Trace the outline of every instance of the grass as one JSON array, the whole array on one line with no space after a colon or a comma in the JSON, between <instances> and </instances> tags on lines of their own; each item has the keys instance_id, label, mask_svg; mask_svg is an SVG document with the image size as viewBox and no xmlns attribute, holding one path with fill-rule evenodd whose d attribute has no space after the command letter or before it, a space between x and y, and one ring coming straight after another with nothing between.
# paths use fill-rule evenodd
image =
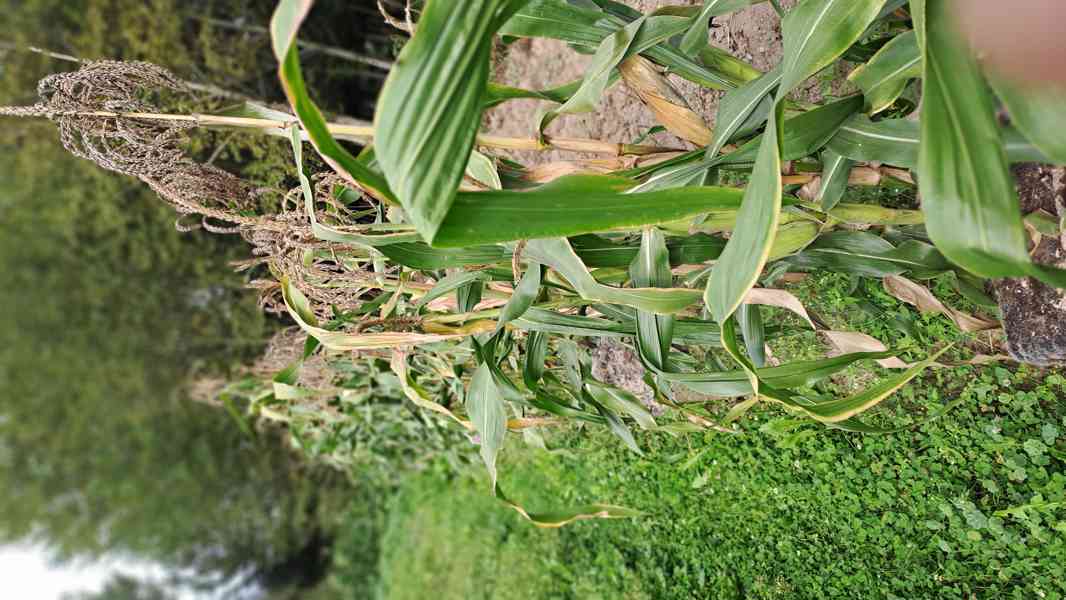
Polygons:
<instances>
[{"instance_id":1,"label":"grass","mask_svg":"<svg viewBox=\"0 0 1066 600\"><path fill-rule=\"evenodd\" d=\"M648 516L624 521L579 523L561 530L536 530L491 499L483 477L430 472L409 480L393 503L383 546L381 594L382 598L678 598L1063 597L1066 544L1066 438L1066 380L988 368L979 374L959 370L946 384L963 385L964 406L939 421L889 437L859 436L802 426L772 410L760 411L745 423L742 434L679 438L660 436L644 438L647 460L626 452L607 433L573 432L550 438L551 446L577 454L530 452L503 467L514 493L532 506L556 506L600 500L645 510ZM932 385L920 396L937 398Z\"/></svg>"},{"instance_id":2,"label":"grass","mask_svg":"<svg viewBox=\"0 0 1066 600\"><path fill-rule=\"evenodd\" d=\"M890 436L863 436L828 430L767 406L746 416L737 435L708 432L681 437L650 433L638 438L647 458L628 453L607 431L569 429L546 436L552 452L521 448L521 440L511 439L502 459L501 476L509 494L535 509L604 501L646 511L645 517L628 520L578 523L559 530L537 530L494 500L479 468L456 473L443 465L408 479L391 503L381 549L378 597L390 600L413 598L659 598L1063 598L1066 586L1066 378L1030 368L988 367L941 368L912 384L878 412L877 421L902 424L956 399L960 405L942 418ZM870 304L913 325L899 329L859 308L845 276L820 275L799 292L820 312L897 345L929 339L967 341L944 317L923 315L866 285ZM798 355L813 351L813 336L798 336L782 351ZM857 367L828 384L847 389L866 373Z\"/></svg>"}]
</instances>

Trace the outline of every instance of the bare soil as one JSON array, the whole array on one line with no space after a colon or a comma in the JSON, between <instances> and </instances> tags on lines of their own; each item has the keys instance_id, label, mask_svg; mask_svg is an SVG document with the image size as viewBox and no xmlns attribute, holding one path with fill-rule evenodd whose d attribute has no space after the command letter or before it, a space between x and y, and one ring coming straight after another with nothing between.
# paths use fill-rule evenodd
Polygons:
<instances>
[{"instance_id":1,"label":"bare soil","mask_svg":"<svg viewBox=\"0 0 1066 600\"><path fill-rule=\"evenodd\" d=\"M583 76L590 57L576 52L562 42L540 38L521 40L499 50L494 66L493 79L500 83L530 89L545 89L573 81ZM607 91L595 113L562 116L547 129L549 135L630 143L657 124L652 114L622 82ZM768 3L762 3L717 19L711 31L712 43L764 71L769 70L781 60L782 48L779 19ZM534 100L515 100L503 104L486 113L484 128L487 133L523 137L534 136L539 115L549 104ZM668 79L694 109L712 128L720 92L705 89L672 75ZM530 166L576 157L573 153L545 152L514 152L511 157ZM701 0L622 0L627 4L645 13L664 6L699 4ZM666 132L649 137L648 142L670 147L692 149L692 145ZM817 82L811 81L796 93L797 97L814 101L820 98ZM795 4L795 0L785 0L786 7Z\"/></svg>"},{"instance_id":2,"label":"bare soil","mask_svg":"<svg viewBox=\"0 0 1066 600\"><path fill-rule=\"evenodd\" d=\"M1043 366L1066 364L1066 294L1031 277L1001 279L992 285L1002 312L1010 354L1017 359L1027 363ZM1066 197L1066 180L1064 169L1035 164L1023 164L1013 169L1019 193L1023 215L1039 210L1058 216L1057 200L1060 205ZM1040 241L1031 251L1033 260L1041 264L1060 267L1066 266L1066 252L1062 237L1043 236Z\"/></svg>"}]
</instances>

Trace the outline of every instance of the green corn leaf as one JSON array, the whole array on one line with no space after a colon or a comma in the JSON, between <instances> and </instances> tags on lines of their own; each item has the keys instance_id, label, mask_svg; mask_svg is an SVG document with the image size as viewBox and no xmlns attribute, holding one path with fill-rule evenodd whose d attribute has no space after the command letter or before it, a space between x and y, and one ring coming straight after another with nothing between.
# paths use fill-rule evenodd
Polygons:
<instances>
[{"instance_id":1,"label":"green corn leaf","mask_svg":"<svg viewBox=\"0 0 1066 600\"><path fill-rule=\"evenodd\" d=\"M481 117L483 91L486 87L493 37L502 14L522 4L526 0L469 0L461 9L446 0L429 0L421 14L416 32L401 52L384 85L378 100L375 118L377 159L391 187L403 206L407 217L427 241L432 243L453 201L474 144Z\"/></svg>"},{"instance_id":2,"label":"green corn leaf","mask_svg":"<svg viewBox=\"0 0 1066 600\"><path fill-rule=\"evenodd\" d=\"M637 256L640 246L639 242L613 242L600 236L590 234L572 237L569 241L575 252L589 268L613 267L627 268ZM726 244L723 239L702 233L681 237L667 237L666 242L671 267L686 264L700 264L717 258Z\"/></svg>"},{"instance_id":3,"label":"green corn leaf","mask_svg":"<svg viewBox=\"0 0 1066 600\"><path fill-rule=\"evenodd\" d=\"M540 290L542 278L542 268L539 263L531 262L519 283L515 288L512 296L504 307L498 320L497 331L512 321L523 316L530 308L535 301Z\"/></svg>"},{"instance_id":4,"label":"green corn leaf","mask_svg":"<svg viewBox=\"0 0 1066 600\"><path fill-rule=\"evenodd\" d=\"M884 46L865 64L857 68L849 75L848 80L854 83L863 91L866 112L872 115L882 111L892 105L902 93L911 79L921 76L922 65L920 52L914 31L909 31L894 38Z\"/></svg>"},{"instance_id":5,"label":"green corn leaf","mask_svg":"<svg viewBox=\"0 0 1066 600\"><path fill-rule=\"evenodd\" d=\"M647 57L661 64L680 76L700 85L714 89L730 89L759 75L753 68L729 56L731 64L721 69L723 55L728 56L724 51L714 52L708 44L698 54L702 65L688 59L686 53L669 44L661 44L648 50ZM643 15L635 9L614 0L591 0L606 12L623 22L630 22L639 18ZM699 16L696 7L666 6L657 10L654 14L681 16L691 20ZM736 67L743 64L742 73L737 72ZM710 54L714 54L713 59L707 60ZM704 70L704 66L713 68ZM750 71L755 71L753 76Z\"/></svg>"},{"instance_id":6,"label":"green corn leaf","mask_svg":"<svg viewBox=\"0 0 1066 600\"><path fill-rule=\"evenodd\" d=\"M778 101L809 77L830 64L862 36L866 29L878 16L885 0L807 0L789 12L782 22L784 40L781 90L778 94Z\"/></svg>"},{"instance_id":7,"label":"green corn leaf","mask_svg":"<svg viewBox=\"0 0 1066 600\"><path fill-rule=\"evenodd\" d=\"M315 207L315 199L310 180L303 170L302 145L299 127L290 127L290 138L304 202L305 212L311 225L312 234L320 240L366 247L375 247L399 243L414 242L420 238L416 231L403 231L395 233L383 233L379 234L357 233L343 230L320 223L317 218Z\"/></svg>"},{"instance_id":8,"label":"green corn leaf","mask_svg":"<svg viewBox=\"0 0 1066 600\"><path fill-rule=\"evenodd\" d=\"M1062 136L1066 128L1066 88L1053 85L1041 88L1027 88L999 78L993 78L992 82L997 94L1006 106L1013 124L1038 148L1052 161L1059 164L1066 164L1066 137Z\"/></svg>"},{"instance_id":9,"label":"green corn leaf","mask_svg":"<svg viewBox=\"0 0 1066 600\"><path fill-rule=\"evenodd\" d=\"M669 261L671 266L684 265L699 265L718 258L725 246L726 241L721 238L702 233L698 233L683 237L667 237L666 242L667 250L669 254Z\"/></svg>"},{"instance_id":10,"label":"green corn leaf","mask_svg":"<svg viewBox=\"0 0 1066 600\"><path fill-rule=\"evenodd\" d=\"M713 145L707 150L707 160L713 160L724 146L736 136L743 133L740 129L748 123L751 115L759 115L759 123L764 122L773 101L768 99L781 80L781 71L778 67L754 80L725 94L719 104L715 122L715 139Z\"/></svg>"},{"instance_id":11,"label":"green corn leaf","mask_svg":"<svg viewBox=\"0 0 1066 600\"><path fill-rule=\"evenodd\" d=\"M861 97L852 96L803 113L784 122L781 160L794 160L810 156L820 150L861 107ZM762 144L762 135L749 141L733 152L718 156L709 165L720 166L748 164L755 162Z\"/></svg>"},{"instance_id":12,"label":"green corn leaf","mask_svg":"<svg viewBox=\"0 0 1066 600\"><path fill-rule=\"evenodd\" d=\"M830 150L826 149L822 154L823 171L821 177L821 184L815 201L825 213L834 209L843 197L847 187L851 170L854 165L853 161Z\"/></svg>"},{"instance_id":13,"label":"green corn leaf","mask_svg":"<svg viewBox=\"0 0 1066 600\"><path fill-rule=\"evenodd\" d=\"M628 415L644 430L649 430L657 427L653 416L643 404L632 394L617 387L606 385L594 380L585 381L585 390L599 403L616 413Z\"/></svg>"},{"instance_id":14,"label":"green corn leaf","mask_svg":"<svg viewBox=\"0 0 1066 600\"><path fill-rule=\"evenodd\" d=\"M817 238L821 230L820 224L811 220L802 220L781 225L775 234L773 243L770 249L768 261L775 261L800 252Z\"/></svg>"},{"instance_id":15,"label":"green corn leaf","mask_svg":"<svg viewBox=\"0 0 1066 600\"><path fill-rule=\"evenodd\" d=\"M716 320L724 325L740 304L746 292L754 286L763 267L769 258L780 216L782 187L780 174L781 166L780 150L777 139L779 133L777 124L771 124L764 137L750 184L745 190L743 203L738 215L734 232L714 267L704 294L705 301Z\"/></svg>"},{"instance_id":16,"label":"green corn leaf","mask_svg":"<svg viewBox=\"0 0 1066 600\"><path fill-rule=\"evenodd\" d=\"M564 0L532 0L501 27L500 34L517 37L544 37L595 48L609 35L617 29L606 17L602 10L572 4Z\"/></svg>"},{"instance_id":17,"label":"green corn leaf","mask_svg":"<svg viewBox=\"0 0 1066 600\"><path fill-rule=\"evenodd\" d=\"M742 367L756 396L760 393L759 378L754 366L739 350L733 315L757 280L771 254L780 218L782 185L781 166L783 147L783 100L801 82L831 63L855 42L878 15L885 0L808 0L794 9L783 19L784 57L781 68L781 80L755 162L751 179L730 240L711 273L704 295L706 304L717 321L721 324L722 346Z\"/></svg>"},{"instance_id":18,"label":"green corn leaf","mask_svg":"<svg viewBox=\"0 0 1066 600\"><path fill-rule=\"evenodd\" d=\"M684 30L687 20L681 17L665 16L652 16L640 18L613 33L602 41L591 61L580 88L560 107L546 113L541 119L539 131L543 131L551 121L561 114L573 114L594 111L609 83L611 74L626 58L638 54L670 38Z\"/></svg>"},{"instance_id":19,"label":"green corn leaf","mask_svg":"<svg viewBox=\"0 0 1066 600\"><path fill-rule=\"evenodd\" d=\"M907 119L889 119L873 122L863 115L855 115L844 124L827 144L827 149L853 160L864 162L875 161L910 169L917 168L921 138L921 123ZM1006 128L1001 131L1003 148L1010 162L1052 162L1014 128Z\"/></svg>"},{"instance_id":20,"label":"green corn leaf","mask_svg":"<svg viewBox=\"0 0 1066 600\"><path fill-rule=\"evenodd\" d=\"M644 56L669 70L673 74L705 88L717 90L727 90L734 89L743 82L728 72L719 71L697 63L687 58L684 54L665 44L661 44L644 51Z\"/></svg>"},{"instance_id":21,"label":"green corn leaf","mask_svg":"<svg viewBox=\"0 0 1066 600\"><path fill-rule=\"evenodd\" d=\"M465 403L467 413L480 438L480 454L490 474L494 489L497 479L497 470L496 463L498 454L504 443L507 431L507 417L505 403L488 365L483 363L477 369L471 379Z\"/></svg>"},{"instance_id":22,"label":"green corn leaf","mask_svg":"<svg viewBox=\"0 0 1066 600\"><path fill-rule=\"evenodd\" d=\"M492 159L474 149L470 155L469 161L465 171L465 175L488 189L492 189L497 190L502 189L502 182L495 163Z\"/></svg>"},{"instance_id":23,"label":"green corn leaf","mask_svg":"<svg viewBox=\"0 0 1066 600\"><path fill-rule=\"evenodd\" d=\"M573 335L591 337L610 337L621 338L635 336L635 329L632 323L619 323L599 318L565 314L538 308L530 308L522 316L513 321L514 326L531 332L552 333L562 335Z\"/></svg>"},{"instance_id":24,"label":"green corn leaf","mask_svg":"<svg viewBox=\"0 0 1066 600\"><path fill-rule=\"evenodd\" d=\"M520 99L533 99L554 102L558 104L565 103L580 87L583 81L580 79L557 87L543 90L529 90L493 83L488 84L486 94L483 100L483 108L487 109L509 100ZM611 74L612 81L608 81L608 88L620 77L616 72Z\"/></svg>"},{"instance_id":25,"label":"green corn leaf","mask_svg":"<svg viewBox=\"0 0 1066 600\"><path fill-rule=\"evenodd\" d=\"M952 346L947 346L926 359L914 365L902 373L884 380L862 392L846 398L816 403L799 402L787 392L767 391L766 396L801 410L816 420L826 423L841 423L875 406L892 395L936 362L939 357ZM930 40L934 36L930 30Z\"/></svg>"},{"instance_id":26,"label":"green corn leaf","mask_svg":"<svg viewBox=\"0 0 1066 600\"><path fill-rule=\"evenodd\" d=\"M627 178L603 175L568 175L529 191L489 191L460 193L434 239L434 245L440 247L458 247L524 239L567 236L660 224L691 217L713 209L738 208L742 196L739 190L722 187L695 187L635 194L624 194L634 183Z\"/></svg>"},{"instance_id":27,"label":"green corn leaf","mask_svg":"<svg viewBox=\"0 0 1066 600\"><path fill-rule=\"evenodd\" d=\"M826 213L834 218L846 223L861 225L920 225L924 223L924 217L920 210L892 209L870 204L840 203Z\"/></svg>"},{"instance_id":28,"label":"green corn leaf","mask_svg":"<svg viewBox=\"0 0 1066 600\"><path fill-rule=\"evenodd\" d=\"M848 273L867 277L878 278L910 272L927 276L951 270L951 266L935 247L916 240L903 241L898 247L884 239L871 233L859 231L836 231L822 235L801 253L786 259L791 268L802 271L827 270Z\"/></svg>"},{"instance_id":29,"label":"green corn leaf","mask_svg":"<svg viewBox=\"0 0 1066 600\"><path fill-rule=\"evenodd\" d=\"M531 240L525 247L525 257L549 266L568 280L581 297L591 302L601 302L611 304L621 304L657 314L670 314L678 312L699 300L699 291L680 288L669 289L647 288L619 289L598 283L570 246L565 238Z\"/></svg>"},{"instance_id":30,"label":"green corn leaf","mask_svg":"<svg viewBox=\"0 0 1066 600\"><path fill-rule=\"evenodd\" d=\"M740 365L749 385L753 396L757 399L761 387L766 387L761 381L754 365L750 359L740 351L736 329L736 318L734 313L721 322L721 343L722 347L736 363Z\"/></svg>"},{"instance_id":31,"label":"green corn leaf","mask_svg":"<svg viewBox=\"0 0 1066 600\"><path fill-rule=\"evenodd\" d=\"M465 313L472 312L481 300L484 288L483 281L475 279L476 280L465 283L457 288L457 310L461 313Z\"/></svg>"},{"instance_id":32,"label":"green corn leaf","mask_svg":"<svg viewBox=\"0 0 1066 600\"><path fill-rule=\"evenodd\" d=\"M376 249L393 262L417 270L432 270L462 267L472 265L483 265L510 262L513 253L503 246L491 245L450 248L435 248L421 242L391 244Z\"/></svg>"},{"instance_id":33,"label":"green corn leaf","mask_svg":"<svg viewBox=\"0 0 1066 600\"><path fill-rule=\"evenodd\" d=\"M699 62L712 71L721 75L734 83L733 87L737 87L760 77L764 73L752 65L715 46L707 44L698 52Z\"/></svg>"},{"instance_id":34,"label":"green corn leaf","mask_svg":"<svg viewBox=\"0 0 1066 600\"><path fill-rule=\"evenodd\" d=\"M917 166L918 151L920 143L920 125L916 122L904 119L890 119L874 122L861 115L856 115L847 121L827 144L827 150L856 161L877 161L905 168L913 168Z\"/></svg>"},{"instance_id":35,"label":"green corn leaf","mask_svg":"<svg viewBox=\"0 0 1066 600\"><path fill-rule=\"evenodd\" d=\"M299 51L295 42L297 31L311 9L312 0L279 0L271 21L271 34L275 56L279 63L279 77L289 102L309 139L326 162L353 184L357 185L380 200L394 202L396 198L389 189L385 179L365 166L338 144L329 131L322 113L309 97L302 75L299 59Z\"/></svg>"},{"instance_id":36,"label":"green corn leaf","mask_svg":"<svg viewBox=\"0 0 1066 600\"><path fill-rule=\"evenodd\" d=\"M615 320L566 314L533 307L529 309L523 316L512 323L517 327L527 331L579 336L625 338L636 336L635 314L620 322ZM674 330L674 338L678 343L703 345L715 347L720 347L720 330L716 322L687 319L675 319Z\"/></svg>"},{"instance_id":37,"label":"green corn leaf","mask_svg":"<svg viewBox=\"0 0 1066 600\"><path fill-rule=\"evenodd\" d=\"M586 3L580 6L561 0L532 0L503 25L500 34L518 37L545 37L595 49L609 36L626 26L629 21L641 18L640 14L629 13L623 18L592 8ZM727 90L736 87L739 83L734 76L727 72L720 72L695 62L667 44L661 43L642 51L645 57L667 68L673 73L696 84L713 89ZM688 19L682 19L684 25Z\"/></svg>"},{"instance_id":38,"label":"green corn leaf","mask_svg":"<svg viewBox=\"0 0 1066 600\"><path fill-rule=\"evenodd\" d=\"M708 31L712 17L723 15L746 7L752 4L755 0L705 0L698 15L693 19L690 26L684 35L678 48L684 53L690 55L700 50L708 44Z\"/></svg>"},{"instance_id":39,"label":"green corn leaf","mask_svg":"<svg viewBox=\"0 0 1066 600\"><path fill-rule=\"evenodd\" d=\"M639 455L643 456L643 452L637 443L630 428L626 424L615 412L599 402L589 391L583 389L582 393L584 401L593 406L606 421L609 430L623 442L627 448Z\"/></svg>"},{"instance_id":40,"label":"green corn leaf","mask_svg":"<svg viewBox=\"0 0 1066 600\"><path fill-rule=\"evenodd\" d=\"M924 89L922 105L922 137L918 169L927 230L931 239L949 260L974 274L986 277L1033 275L1055 286L1066 287L1066 272L1033 264L1027 250L1027 236L1022 223L1017 196L996 122L995 107L974 59L954 29L947 2L942 0L926 2L926 46L924 50Z\"/></svg>"},{"instance_id":41,"label":"green corn leaf","mask_svg":"<svg viewBox=\"0 0 1066 600\"><path fill-rule=\"evenodd\" d=\"M663 235L660 231L648 228L643 231L640 250L629 269L633 284L638 287L671 288L673 283L668 252ZM639 311L637 311L637 339L638 351L659 370L668 370L667 362L673 337L674 317Z\"/></svg>"},{"instance_id":42,"label":"green corn leaf","mask_svg":"<svg viewBox=\"0 0 1066 600\"><path fill-rule=\"evenodd\" d=\"M866 352L849 354L831 358L808 361L796 361L781 366L758 369L759 379L772 388L781 390L802 387L809 387L863 360L876 360L896 356L896 352ZM661 373L663 379L683 385L699 393L724 397L737 397L749 395L753 393L749 374L743 370L702 373Z\"/></svg>"},{"instance_id":43,"label":"green corn leaf","mask_svg":"<svg viewBox=\"0 0 1066 600\"><path fill-rule=\"evenodd\" d=\"M814 154L836 135L840 128L861 106L861 97L853 96L803 113L784 122L781 160L795 160ZM670 164L663 163L654 175L638 186L632 189L631 193L646 192L702 183L704 177L711 169L719 167L736 167L750 165L757 160L765 135L759 135L734 151L697 164L698 155L694 153L678 158ZM708 150L717 150L713 146Z\"/></svg>"},{"instance_id":44,"label":"green corn leaf","mask_svg":"<svg viewBox=\"0 0 1066 600\"><path fill-rule=\"evenodd\" d=\"M534 395L526 399L527 403L536 408L557 416L574 419L599 425L607 425L607 420L598 413L593 414L569 405L566 401L559 397L546 391L547 385L539 385ZM553 376L549 372L545 376L545 380L552 380ZM557 382L552 381L552 386Z\"/></svg>"},{"instance_id":45,"label":"green corn leaf","mask_svg":"<svg viewBox=\"0 0 1066 600\"><path fill-rule=\"evenodd\" d=\"M760 309L758 305L750 304L742 304L737 310L737 320L741 330L741 335L744 342L747 354L756 368L764 368L766 363L765 340L765 333Z\"/></svg>"},{"instance_id":46,"label":"green corn leaf","mask_svg":"<svg viewBox=\"0 0 1066 600\"><path fill-rule=\"evenodd\" d=\"M531 331L527 337L523 367L523 381L528 389L536 391L545 372L545 365L548 349L548 335L537 331ZM528 315L533 309L529 309L523 316Z\"/></svg>"}]
</instances>

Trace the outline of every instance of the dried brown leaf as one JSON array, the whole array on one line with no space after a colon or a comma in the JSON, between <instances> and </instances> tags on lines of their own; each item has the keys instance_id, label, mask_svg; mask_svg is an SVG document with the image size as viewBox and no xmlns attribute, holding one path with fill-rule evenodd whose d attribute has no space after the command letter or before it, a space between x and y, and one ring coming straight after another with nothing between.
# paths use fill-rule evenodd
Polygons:
<instances>
[{"instance_id":1,"label":"dried brown leaf","mask_svg":"<svg viewBox=\"0 0 1066 600\"><path fill-rule=\"evenodd\" d=\"M766 288L753 288L748 293L744 300L744 304L751 304L771 306L786 309L798 315L806 321L813 329L817 329L804 306L795 295L785 290Z\"/></svg>"},{"instance_id":2,"label":"dried brown leaf","mask_svg":"<svg viewBox=\"0 0 1066 600\"><path fill-rule=\"evenodd\" d=\"M891 275L884 278L883 283L884 289L892 296L908 304L917 307L920 312L943 314L953 321L962 331L973 332L999 328L1000 323L982 319L948 307L935 297L929 289L917 283L900 276Z\"/></svg>"}]
</instances>

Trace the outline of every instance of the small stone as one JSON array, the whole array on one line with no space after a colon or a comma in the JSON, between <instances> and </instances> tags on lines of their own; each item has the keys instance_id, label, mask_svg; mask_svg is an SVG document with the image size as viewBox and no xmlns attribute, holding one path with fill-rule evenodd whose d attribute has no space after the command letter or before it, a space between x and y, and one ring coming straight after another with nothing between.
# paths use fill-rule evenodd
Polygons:
<instances>
[{"instance_id":1,"label":"small stone","mask_svg":"<svg viewBox=\"0 0 1066 600\"><path fill-rule=\"evenodd\" d=\"M625 390L636 396L656 416L661 415L664 409L654 398L654 392L643 380L645 370L636 352L628 346L617 340L609 338L598 338L592 352L592 376L602 382Z\"/></svg>"}]
</instances>

